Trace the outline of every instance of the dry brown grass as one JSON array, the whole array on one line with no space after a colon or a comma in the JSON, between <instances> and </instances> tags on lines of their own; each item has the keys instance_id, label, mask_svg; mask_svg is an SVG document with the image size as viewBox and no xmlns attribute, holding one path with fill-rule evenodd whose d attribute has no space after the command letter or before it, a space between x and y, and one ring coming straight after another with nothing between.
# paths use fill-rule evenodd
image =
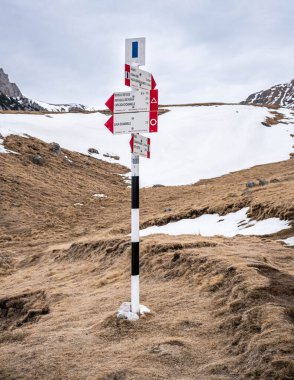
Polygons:
<instances>
[{"instance_id":1,"label":"dry brown grass","mask_svg":"<svg viewBox=\"0 0 294 380\"><path fill-rule=\"evenodd\" d=\"M123 166L109 164L77 153L65 151L57 158L50 151L50 146L36 139L11 136L5 139L6 147L21 154L1 154L0 193L1 220L0 225L0 326L6 326L0 340L0 378L4 380L13 379L191 379L271 379L284 380L293 378L294 328L294 278L293 249L284 246L276 239L293 235L293 228L272 236L256 237L239 236L229 239L217 237L154 235L141 240L141 302L152 309L152 314L134 323L116 319L115 313L121 302L129 300L130 240L130 190L119 175L128 171ZM209 212L227 213L248 205L252 216L259 218L278 216L294 221L294 178L293 159L283 162L259 166L213 179L201 181L191 186L141 189L141 216L142 226L161 224L184 217L193 217ZM268 185L246 189L246 181L266 178ZM37 153L45 157L45 166L34 165L30 158ZM107 194L107 199L97 200L92 196L97 192ZM73 165L64 159L65 154L72 160ZM83 203L77 208L74 203ZM171 211L165 212L167 206Z\"/></svg>"},{"instance_id":2,"label":"dry brown grass","mask_svg":"<svg viewBox=\"0 0 294 380\"><path fill-rule=\"evenodd\" d=\"M282 122L282 121L285 117L284 115L279 112L275 111L271 111L270 114L271 112L272 117L266 117L265 121L261 123L267 127L270 127L277 124Z\"/></svg>"}]
</instances>

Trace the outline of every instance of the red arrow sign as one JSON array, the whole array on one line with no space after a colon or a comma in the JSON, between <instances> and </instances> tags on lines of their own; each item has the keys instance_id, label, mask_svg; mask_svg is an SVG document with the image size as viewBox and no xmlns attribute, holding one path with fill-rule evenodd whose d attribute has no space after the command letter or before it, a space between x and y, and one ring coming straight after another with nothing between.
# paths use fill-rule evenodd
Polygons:
<instances>
[{"instance_id":1,"label":"red arrow sign","mask_svg":"<svg viewBox=\"0 0 294 380\"><path fill-rule=\"evenodd\" d=\"M133 153L137 155L144 156L142 157L150 158L150 138L148 138L139 134L132 134L132 137L130 141L131 151Z\"/></svg>"},{"instance_id":2,"label":"red arrow sign","mask_svg":"<svg viewBox=\"0 0 294 380\"><path fill-rule=\"evenodd\" d=\"M111 133L116 134L134 133L145 132L149 133L153 132L157 132L158 128L158 116L157 112L138 112L136 113L123 113L113 114L108 120L105 125Z\"/></svg>"},{"instance_id":3,"label":"red arrow sign","mask_svg":"<svg viewBox=\"0 0 294 380\"><path fill-rule=\"evenodd\" d=\"M146 71L142 70L137 67L131 66L127 64L125 64L125 85L140 89L152 90L156 88L156 83L154 79L152 74Z\"/></svg>"},{"instance_id":4,"label":"red arrow sign","mask_svg":"<svg viewBox=\"0 0 294 380\"><path fill-rule=\"evenodd\" d=\"M105 104L110 109L112 113L142 112L154 111L154 112L158 111L158 90L138 90L140 91L135 91L119 92L115 93L109 98Z\"/></svg>"}]
</instances>

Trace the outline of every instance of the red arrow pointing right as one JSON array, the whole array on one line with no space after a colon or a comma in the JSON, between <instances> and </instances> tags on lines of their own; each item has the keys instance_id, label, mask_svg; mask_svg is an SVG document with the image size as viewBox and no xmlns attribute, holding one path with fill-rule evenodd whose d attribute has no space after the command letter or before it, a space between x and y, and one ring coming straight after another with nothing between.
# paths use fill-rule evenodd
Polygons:
<instances>
[{"instance_id":1,"label":"red arrow pointing right","mask_svg":"<svg viewBox=\"0 0 294 380\"><path fill-rule=\"evenodd\" d=\"M133 133L131 139L129 143L131 148L131 152L133 153L134 145L134 135Z\"/></svg>"},{"instance_id":2,"label":"red arrow pointing right","mask_svg":"<svg viewBox=\"0 0 294 380\"><path fill-rule=\"evenodd\" d=\"M114 125L113 116L111 116L104 125L105 125L113 135L114 132Z\"/></svg>"}]
</instances>

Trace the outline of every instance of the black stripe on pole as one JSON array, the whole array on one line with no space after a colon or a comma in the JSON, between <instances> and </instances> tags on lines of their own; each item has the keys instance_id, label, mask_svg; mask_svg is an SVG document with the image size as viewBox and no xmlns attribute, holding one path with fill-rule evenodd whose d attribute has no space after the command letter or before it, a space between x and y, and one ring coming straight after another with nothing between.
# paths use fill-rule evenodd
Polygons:
<instances>
[{"instance_id":1,"label":"black stripe on pole","mask_svg":"<svg viewBox=\"0 0 294 380\"><path fill-rule=\"evenodd\" d=\"M132 209L138 209L139 207L139 176L132 176Z\"/></svg>"},{"instance_id":2,"label":"black stripe on pole","mask_svg":"<svg viewBox=\"0 0 294 380\"><path fill-rule=\"evenodd\" d=\"M131 275L139 275L139 242L132 242L132 260Z\"/></svg>"}]
</instances>

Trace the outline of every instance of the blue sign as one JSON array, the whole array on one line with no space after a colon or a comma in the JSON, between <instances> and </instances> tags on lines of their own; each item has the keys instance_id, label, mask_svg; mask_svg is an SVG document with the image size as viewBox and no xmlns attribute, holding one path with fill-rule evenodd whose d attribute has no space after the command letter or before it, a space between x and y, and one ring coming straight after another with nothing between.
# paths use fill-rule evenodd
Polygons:
<instances>
[{"instance_id":1,"label":"blue sign","mask_svg":"<svg viewBox=\"0 0 294 380\"><path fill-rule=\"evenodd\" d=\"M143 37L139 38L130 38L125 40L125 63L130 65L135 64L139 66L141 65L145 65L145 39L146 38Z\"/></svg>"},{"instance_id":2,"label":"blue sign","mask_svg":"<svg viewBox=\"0 0 294 380\"><path fill-rule=\"evenodd\" d=\"M133 43L132 41L132 58L138 58L138 41L134 41Z\"/></svg>"}]
</instances>

